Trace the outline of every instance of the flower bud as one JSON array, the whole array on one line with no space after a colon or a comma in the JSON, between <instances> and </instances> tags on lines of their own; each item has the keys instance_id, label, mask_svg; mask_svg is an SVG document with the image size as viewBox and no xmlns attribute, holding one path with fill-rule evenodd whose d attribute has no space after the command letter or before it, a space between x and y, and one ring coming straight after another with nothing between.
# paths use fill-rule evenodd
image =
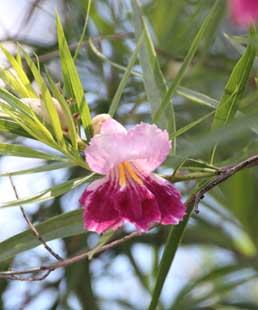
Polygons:
<instances>
[{"instance_id":1,"label":"flower bud","mask_svg":"<svg viewBox=\"0 0 258 310\"><path fill-rule=\"evenodd\" d=\"M96 115L92 120L93 131L93 135L99 134L100 132L101 126L105 120L109 119L112 117L108 114L98 114L100 115Z\"/></svg>"},{"instance_id":2,"label":"flower bud","mask_svg":"<svg viewBox=\"0 0 258 310\"><path fill-rule=\"evenodd\" d=\"M47 111L46 107L40 98L21 98L20 100L26 105L30 107L37 115L47 123L49 124L50 122L50 118ZM62 129L65 131L67 130L67 123L66 118L63 112L62 108L60 104L56 99L52 97L52 100L55 106L57 113L59 117Z\"/></svg>"}]
</instances>

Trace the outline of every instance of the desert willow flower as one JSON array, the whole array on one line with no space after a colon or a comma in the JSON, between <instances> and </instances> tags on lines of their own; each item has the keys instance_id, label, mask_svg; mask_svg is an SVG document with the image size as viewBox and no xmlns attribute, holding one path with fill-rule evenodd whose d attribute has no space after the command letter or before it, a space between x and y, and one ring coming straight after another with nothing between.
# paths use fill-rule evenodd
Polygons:
<instances>
[{"instance_id":1,"label":"desert willow flower","mask_svg":"<svg viewBox=\"0 0 258 310\"><path fill-rule=\"evenodd\" d=\"M258 18L258 0L228 0L229 12L233 21L241 26L248 26L253 23L257 22Z\"/></svg>"},{"instance_id":2,"label":"desert willow flower","mask_svg":"<svg viewBox=\"0 0 258 310\"><path fill-rule=\"evenodd\" d=\"M152 172L165 160L171 148L171 143L167 131L159 129L156 125L142 123L127 131L122 125L110 117L104 119L100 116L97 122L93 119L93 124L98 124L94 131L98 133L91 140L89 145L85 150L86 160L89 166L94 172L104 175L104 177L91 183L85 190L80 198L80 202L84 209L84 223L85 229L101 233L109 229L115 230L119 227L126 221L130 222L136 226L136 228L142 231L147 231L153 223L170 224L177 224L183 217L185 213L185 207L181 200L180 192L170 183Z\"/></svg>"}]
</instances>

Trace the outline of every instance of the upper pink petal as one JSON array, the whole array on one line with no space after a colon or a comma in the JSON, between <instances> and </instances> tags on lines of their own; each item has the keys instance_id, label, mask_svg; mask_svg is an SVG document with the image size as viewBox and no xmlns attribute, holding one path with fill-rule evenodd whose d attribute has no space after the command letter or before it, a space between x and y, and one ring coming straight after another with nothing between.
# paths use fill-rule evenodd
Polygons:
<instances>
[{"instance_id":1,"label":"upper pink petal","mask_svg":"<svg viewBox=\"0 0 258 310\"><path fill-rule=\"evenodd\" d=\"M171 143L169 139L168 132L164 130L159 129L156 125L152 125L144 123L142 123L128 131L128 136L131 143L130 144L131 150L130 154L133 161L134 159L138 165L146 172L150 172L156 169L166 158L170 151L171 147Z\"/></svg>"},{"instance_id":2,"label":"upper pink petal","mask_svg":"<svg viewBox=\"0 0 258 310\"><path fill-rule=\"evenodd\" d=\"M235 23L236 23L243 26L247 26L254 22L256 22L258 18L258 0L229 0L229 8L231 17Z\"/></svg>"},{"instance_id":3,"label":"upper pink petal","mask_svg":"<svg viewBox=\"0 0 258 310\"><path fill-rule=\"evenodd\" d=\"M156 125L152 125L143 123L131 129L127 132L122 130L123 126L119 132L110 130L110 120L106 120L101 127L101 134L94 136L91 141L90 144L85 151L87 162L92 170L101 174L107 174L112 168L125 161L133 161L142 168L141 169L148 173L157 168L165 159L170 151L171 145L167 131L159 129Z\"/></svg>"}]
</instances>

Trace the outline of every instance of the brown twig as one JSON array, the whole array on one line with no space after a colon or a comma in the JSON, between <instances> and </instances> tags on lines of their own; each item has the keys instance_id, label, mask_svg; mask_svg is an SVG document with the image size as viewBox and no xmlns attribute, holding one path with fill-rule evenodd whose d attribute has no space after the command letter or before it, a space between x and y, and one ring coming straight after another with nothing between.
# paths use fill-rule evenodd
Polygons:
<instances>
[{"instance_id":1,"label":"brown twig","mask_svg":"<svg viewBox=\"0 0 258 310\"><path fill-rule=\"evenodd\" d=\"M225 167L219 169L218 173L219 174L215 177L196 193L189 199L190 203L194 202L195 206L195 212L197 213L199 212L198 207L199 202L203 199L205 194L212 189L218 185L226 180L237 172L238 172L243 169L258 165L258 155L255 155L245 160L238 164Z\"/></svg>"},{"instance_id":2,"label":"brown twig","mask_svg":"<svg viewBox=\"0 0 258 310\"><path fill-rule=\"evenodd\" d=\"M30 220L23 207L21 206L20 205L20 209L25 220L33 233L48 252L59 261L61 261L63 260L57 253L53 251L51 247L49 247L45 241L35 227ZM15 194L17 200L19 200L19 196L12 178L13 177L9 176L9 179L13 190Z\"/></svg>"},{"instance_id":3,"label":"brown twig","mask_svg":"<svg viewBox=\"0 0 258 310\"><path fill-rule=\"evenodd\" d=\"M0 272L0 278L15 280L28 281L30 282L35 281L40 281L45 278L53 271L59 268L67 266L82 260L86 258L92 257L92 250L87 250L87 251L75 256L71 257L50 265L43 265L39 267L18 271L12 271ZM136 231L122 238L109 243L95 250L93 256L106 250L110 249L119 245L131 239L141 235L143 233ZM21 277L21 275L32 274L37 274L41 272L44 272L43 276L26 278Z\"/></svg>"}]
</instances>

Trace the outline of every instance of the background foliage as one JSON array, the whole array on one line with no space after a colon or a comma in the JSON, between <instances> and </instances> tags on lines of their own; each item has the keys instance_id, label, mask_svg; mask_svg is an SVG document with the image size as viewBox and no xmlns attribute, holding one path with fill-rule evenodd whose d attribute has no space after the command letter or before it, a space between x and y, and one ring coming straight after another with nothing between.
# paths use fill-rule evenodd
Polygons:
<instances>
[{"instance_id":1,"label":"background foliage","mask_svg":"<svg viewBox=\"0 0 258 310\"><path fill-rule=\"evenodd\" d=\"M105 0L85 1L81 0L52 2L38 0L30 2L22 12L20 27L16 33L5 32L2 37L2 53L7 59L1 69L0 76L5 85L0 89L1 109L0 127L1 133L0 153L2 157L1 176L3 189L12 169L13 156L39 159L25 162L26 170L12 174L18 190L29 173L35 176L27 182L36 182L27 196L20 190L22 198L18 202L4 191L0 212L3 219L12 225L12 206L23 204L45 240L58 240L49 244L64 257L68 257L97 244L99 237L83 230L78 198L89 180L93 179L82 157L84 142L91 137L91 116L101 113L110 113L123 124L129 126L141 121L157 123L168 130L173 140L173 152L159 173L169 175L177 168L172 180L177 180L185 201L196 188L214 176L218 167L237 163L257 153L257 38L255 29L248 31L237 28L228 20L225 1L202 0L118 1ZM166 280L158 305L159 309L258 309L257 254L258 249L257 228L257 195L258 177L256 167L238 173L208 193L202 201L199 215L192 215L179 248L176 242L181 226L172 232L169 227L157 227L150 232L96 256L92 261L85 260L56 271L39 283L25 283L0 280L0 308L32 309L40 304L49 309L144 309L158 301L158 287ZM14 269L33 267L53 260L42 247L36 248L40 243L28 230L21 233L16 229L3 240L6 226L3 226L0 247L0 270L6 270L12 265ZM17 98L38 96L38 89L52 117L47 125ZM50 94L59 99L68 120L68 138L64 134ZM46 36L37 37L29 32L40 16L49 16L42 26L46 29ZM79 112L84 130L79 130L79 123L73 120L73 114ZM59 19L56 24L55 10L53 6L57 6L64 33ZM173 261L173 250L177 251L170 273L166 269ZM126 226L117 236L129 232L132 228ZM82 36L86 19L87 23L86 34ZM163 252L167 253L159 265ZM184 183L182 174L188 176ZM77 131L81 135L78 142Z\"/></svg>"}]
</instances>

